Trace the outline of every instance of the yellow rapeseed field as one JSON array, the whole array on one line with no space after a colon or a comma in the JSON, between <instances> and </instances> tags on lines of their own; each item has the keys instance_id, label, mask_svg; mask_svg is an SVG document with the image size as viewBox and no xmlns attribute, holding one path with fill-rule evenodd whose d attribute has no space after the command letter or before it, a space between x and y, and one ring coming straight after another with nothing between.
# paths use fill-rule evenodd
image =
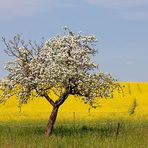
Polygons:
<instances>
[{"instance_id":1,"label":"yellow rapeseed field","mask_svg":"<svg viewBox=\"0 0 148 148\"><path fill-rule=\"evenodd\" d=\"M61 107L59 111L58 118L58 120L62 120L67 119L71 120L73 118L81 120L90 120L102 118L121 118L125 117L134 118L148 118L148 82L120 82L120 84L125 87L123 87L124 94L123 94L116 92L115 93L114 97L111 99L98 99L99 106L95 109L89 107L91 106L88 105L83 103L79 98L75 98L74 96L69 96L69 97ZM52 108L50 104L44 98L40 98L31 100L28 104L23 105L21 108L21 112L20 113L20 108L18 107L18 103L15 97L13 97L3 105L4 104L0 104L0 121L23 120L29 120L27 119L36 120L46 119L48 118ZM132 107L131 106L136 98L136 102L137 106L136 106L134 115L129 115L128 109Z\"/></svg>"}]
</instances>

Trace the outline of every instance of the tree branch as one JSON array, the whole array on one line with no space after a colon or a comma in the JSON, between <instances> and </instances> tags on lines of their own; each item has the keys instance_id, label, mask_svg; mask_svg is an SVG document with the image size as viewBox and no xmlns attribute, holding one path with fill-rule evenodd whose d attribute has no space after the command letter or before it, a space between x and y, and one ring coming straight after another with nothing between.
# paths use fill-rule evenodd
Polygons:
<instances>
[{"instance_id":1,"label":"tree branch","mask_svg":"<svg viewBox=\"0 0 148 148\"><path fill-rule=\"evenodd\" d=\"M43 95L49 103L53 106L55 106L55 102L51 99L47 93L44 93Z\"/></svg>"},{"instance_id":2,"label":"tree branch","mask_svg":"<svg viewBox=\"0 0 148 148\"><path fill-rule=\"evenodd\" d=\"M67 98L70 93L69 89L68 91L67 89L55 102L56 105L59 106L64 103L64 102Z\"/></svg>"}]
</instances>

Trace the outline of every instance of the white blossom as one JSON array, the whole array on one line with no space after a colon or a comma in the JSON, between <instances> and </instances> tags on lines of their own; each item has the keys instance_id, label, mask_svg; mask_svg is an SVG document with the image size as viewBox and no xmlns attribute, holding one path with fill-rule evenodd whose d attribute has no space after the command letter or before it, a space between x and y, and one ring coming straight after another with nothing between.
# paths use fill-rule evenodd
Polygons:
<instances>
[{"instance_id":1,"label":"white blossom","mask_svg":"<svg viewBox=\"0 0 148 148\"><path fill-rule=\"evenodd\" d=\"M42 46L25 45L20 38L20 36L15 36L15 40L12 42L7 42L4 38L4 42L7 48L6 53L11 56L15 57L15 60L7 63L6 68L9 72L8 76L1 83L0 88L3 92L1 98L5 100L11 96L16 95L21 103L26 103L30 98L32 92L42 96L45 92L48 93L52 90L57 94L61 96L64 91L69 87L69 94L81 96L85 103L87 103L93 106L93 103L95 103L95 99L99 97L111 97L113 91L118 85L115 80L110 74L105 74L101 72L91 72L98 68L98 66L91 58L97 51L93 45L98 41L94 35L83 35L80 33L74 33L69 29L65 27L66 36L61 36L59 35L53 38L51 38L45 41Z\"/></svg>"}]
</instances>

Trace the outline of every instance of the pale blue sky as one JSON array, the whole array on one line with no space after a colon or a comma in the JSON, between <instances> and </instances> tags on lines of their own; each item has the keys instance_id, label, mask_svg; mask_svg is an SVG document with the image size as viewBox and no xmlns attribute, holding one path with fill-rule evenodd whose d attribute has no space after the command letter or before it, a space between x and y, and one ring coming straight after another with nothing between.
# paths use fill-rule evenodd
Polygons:
<instances>
[{"instance_id":1,"label":"pale blue sky","mask_svg":"<svg viewBox=\"0 0 148 148\"><path fill-rule=\"evenodd\" d=\"M99 52L96 57L96 61L100 64L100 70L106 72L110 73L121 81L148 81L148 70L147 66L148 62L148 0L0 0L0 36L4 36L10 38L16 33L20 33L26 39L39 40L43 37L48 38L58 34L58 33L63 34L62 26L66 26L70 27L73 31L82 31L82 33L87 34L87 33L96 35L99 41L97 47ZM0 77L7 75L3 68L4 63L10 59L3 52L4 47L1 41L0 44Z\"/></svg>"}]
</instances>

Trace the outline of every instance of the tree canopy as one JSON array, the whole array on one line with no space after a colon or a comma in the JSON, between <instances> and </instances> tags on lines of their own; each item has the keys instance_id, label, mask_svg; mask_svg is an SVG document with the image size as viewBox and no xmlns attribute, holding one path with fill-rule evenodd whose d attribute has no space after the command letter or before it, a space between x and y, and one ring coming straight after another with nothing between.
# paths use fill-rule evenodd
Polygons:
<instances>
[{"instance_id":1,"label":"tree canopy","mask_svg":"<svg viewBox=\"0 0 148 148\"><path fill-rule=\"evenodd\" d=\"M41 96L47 99L50 104L54 107L57 106L59 107L67 99L69 95L74 95L79 96L86 103L95 108L95 100L101 97L111 97L113 90L119 86L115 79L109 74L104 73L99 71L98 66L91 58L96 54L97 50L94 46L97 41L96 37L93 35L83 35L79 33L72 32L69 28L65 27L65 33L63 37L59 35L55 37L49 39L45 41L43 40L40 44L34 43L31 41L26 42L22 39L20 35L15 35L13 39L8 41L3 37L3 42L5 43L6 47L5 51L8 55L13 57L12 61L7 63L5 68L8 72L7 77L2 80L1 79L0 88L2 91L0 99L1 99L1 102L5 101L11 97L11 96L16 95L18 99L20 104L27 103L31 96ZM56 94L58 98L56 101L49 95L52 90Z\"/></svg>"}]
</instances>

